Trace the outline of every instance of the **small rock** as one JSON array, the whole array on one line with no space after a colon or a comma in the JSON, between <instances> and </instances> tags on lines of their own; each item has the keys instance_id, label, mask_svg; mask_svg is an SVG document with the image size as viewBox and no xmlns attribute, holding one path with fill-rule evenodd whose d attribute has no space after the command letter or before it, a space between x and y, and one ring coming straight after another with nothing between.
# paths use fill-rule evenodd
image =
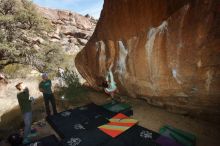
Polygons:
<instances>
[{"instance_id":1,"label":"small rock","mask_svg":"<svg viewBox=\"0 0 220 146\"><path fill-rule=\"evenodd\" d=\"M44 43L44 39L43 39L40 37L36 37L32 39L34 40L33 41L36 43L43 44Z\"/></svg>"},{"instance_id":2,"label":"small rock","mask_svg":"<svg viewBox=\"0 0 220 146\"><path fill-rule=\"evenodd\" d=\"M77 39L80 44L84 46L85 46L88 41L89 40L83 39L79 39L81 38Z\"/></svg>"},{"instance_id":3,"label":"small rock","mask_svg":"<svg viewBox=\"0 0 220 146\"><path fill-rule=\"evenodd\" d=\"M57 34L55 34L50 38L60 40L61 39L59 35Z\"/></svg>"},{"instance_id":4,"label":"small rock","mask_svg":"<svg viewBox=\"0 0 220 146\"><path fill-rule=\"evenodd\" d=\"M33 47L35 50L40 50L40 47L36 44L34 44Z\"/></svg>"}]
</instances>

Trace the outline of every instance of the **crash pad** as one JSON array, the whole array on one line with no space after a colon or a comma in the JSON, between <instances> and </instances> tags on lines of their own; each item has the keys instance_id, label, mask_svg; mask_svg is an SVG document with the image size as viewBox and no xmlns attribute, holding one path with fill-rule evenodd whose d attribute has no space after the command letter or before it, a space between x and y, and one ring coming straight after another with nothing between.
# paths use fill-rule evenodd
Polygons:
<instances>
[{"instance_id":1,"label":"crash pad","mask_svg":"<svg viewBox=\"0 0 220 146\"><path fill-rule=\"evenodd\" d=\"M79 109L81 112L81 114L85 115L90 118L94 117L94 116L98 115L98 114L103 116L104 117L108 119L113 117L113 116L117 114L113 112L106 109L101 106L99 106L93 103L91 103L84 106L82 106L76 109ZM92 114L93 112L93 116ZM95 115L94 114L95 112Z\"/></svg>"},{"instance_id":2,"label":"crash pad","mask_svg":"<svg viewBox=\"0 0 220 146\"><path fill-rule=\"evenodd\" d=\"M59 143L58 139L53 135L49 136L48 136L32 142L24 145L22 146L60 146Z\"/></svg>"},{"instance_id":3,"label":"crash pad","mask_svg":"<svg viewBox=\"0 0 220 146\"><path fill-rule=\"evenodd\" d=\"M158 144L152 140L159 138L159 134L155 132L151 132L151 131L147 129L137 125L136 125L132 127L126 131L122 134L117 137L116 138L116 139L124 142L126 146L159 146L159 144Z\"/></svg>"},{"instance_id":4,"label":"crash pad","mask_svg":"<svg viewBox=\"0 0 220 146\"><path fill-rule=\"evenodd\" d=\"M111 137L107 135L98 129L96 128L97 129L90 130L79 134L74 136L68 137L70 138L64 138L66 139L62 140L62 146L102 146L106 143L111 140Z\"/></svg>"},{"instance_id":5,"label":"crash pad","mask_svg":"<svg viewBox=\"0 0 220 146\"><path fill-rule=\"evenodd\" d=\"M186 132L182 130L178 129L168 125L166 125L161 128L160 129L160 134L161 134L170 138L177 141L179 143L183 144L185 146L195 146L196 144L196 136L188 132Z\"/></svg>"},{"instance_id":6,"label":"crash pad","mask_svg":"<svg viewBox=\"0 0 220 146\"><path fill-rule=\"evenodd\" d=\"M102 146L126 146L123 141L117 140L118 139L113 139L111 140Z\"/></svg>"},{"instance_id":7,"label":"crash pad","mask_svg":"<svg viewBox=\"0 0 220 146\"><path fill-rule=\"evenodd\" d=\"M114 138L121 134L136 124L137 124L138 121L134 119L130 118L127 116L121 113L120 113L113 117L114 118L109 119L110 122L104 125L98 127L99 129L108 135L109 135Z\"/></svg>"},{"instance_id":8,"label":"crash pad","mask_svg":"<svg viewBox=\"0 0 220 146\"><path fill-rule=\"evenodd\" d=\"M114 113L111 112L97 105L93 104L90 104L74 109L67 110L57 114L50 116L46 117L48 122L61 138L66 138L72 136L90 129L96 128L101 125L108 123L107 117L108 118L113 117Z\"/></svg>"},{"instance_id":9,"label":"crash pad","mask_svg":"<svg viewBox=\"0 0 220 146\"><path fill-rule=\"evenodd\" d=\"M70 136L75 135L86 130L81 123L83 123L80 121L83 121L87 119L87 118L79 114L81 113L76 110L68 110L52 116L47 117L47 120L48 122L51 126L61 138L69 137ZM76 116L79 115L81 116Z\"/></svg>"},{"instance_id":10,"label":"crash pad","mask_svg":"<svg viewBox=\"0 0 220 146\"><path fill-rule=\"evenodd\" d=\"M101 125L105 124L109 122L109 120L108 120L102 116L97 116L84 122L82 122L82 124L85 128L87 130L91 130L96 128Z\"/></svg>"},{"instance_id":11,"label":"crash pad","mask_svg":"<svg viewBox=\"0 0 220 146\"><path fill-rule=\"evenodd\" d=\"M135 125L129 129L122 134L115 138L116 139L124 142L126 146L182 146L182 145L177 143L177 142L173 140L163 136L158 133L143 127L138 125Z\"/></svg>"},{"instance_id":12,"label":"crash pad","mask_svg":"<svg viewBox=\"0 0 220 146\"><path fill-rule=\"evenodd\" d=\"M117 101L114 101L110 102L106 104L105 104L101 106L108 110L116 113L122 113L128 116L132 116L133 115L133 111L131 106L130 105L125 103L121 103Z\"/></svg>"}]
</instances>

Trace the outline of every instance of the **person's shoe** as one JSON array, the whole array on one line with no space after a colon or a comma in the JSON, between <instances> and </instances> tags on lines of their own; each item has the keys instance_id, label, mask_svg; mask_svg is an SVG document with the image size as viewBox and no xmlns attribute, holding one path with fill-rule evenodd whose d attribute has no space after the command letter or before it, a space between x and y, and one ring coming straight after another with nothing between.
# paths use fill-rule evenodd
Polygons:
<instances>
[{"instance_id":1,"label":"person's shoe","mask_svg":"<svg viewBox=\"0 0 220 146\"><path fill-rule=\"evenodd\" d=\"M117 101L113 98L111 98L111 104L116 104Z\"/></svg>"},{"instance_id":2,"label":"person's shoe","mask_svg":"<svg viewBox=\"0 0 220 146\"><path fill-rule=\"evenodd\" d=\"M24 138L23 142L21 143L26 144L27 144L31 142L29 138Z\"/></svg>"},{"instance_id":3,"label":"person's shoe","mask_svg":"<svg viewBox=\"0 0 220 146\"><path fill-rule=\"evenodd\" d=\"M36 137L38 135L37 132L33 132L35 133L31 133L26 137L31 138Z\"/></svg>"}]
</instances>

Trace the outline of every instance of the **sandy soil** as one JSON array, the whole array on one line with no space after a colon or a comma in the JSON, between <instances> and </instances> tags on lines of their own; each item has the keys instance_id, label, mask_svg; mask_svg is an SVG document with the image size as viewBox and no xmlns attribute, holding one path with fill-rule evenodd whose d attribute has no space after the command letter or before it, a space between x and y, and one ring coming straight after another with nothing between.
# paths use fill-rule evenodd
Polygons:
<instances>
[{"instance_id":1,"label":"sandy soil","mask_svg":"<svg viewBox=\"0 0 220 146\"><path fill-rule=\"evenodd\" d=\"M22 79L12 79L8 81L9 83L5 86L1 88L0 89L0 123L2 118L2 117L4 113L10 112L12 110L16 107L18 106L17 94L17 90L14 86L20 82L23 82L29 89L30 96L32 96L36 99L38 99L41 95L42 97L42 93L39 91L38 86L40 82L36 77L28 77L30 78ZM53 86L55 86L58 82L57 80L53 80Z\"/></svg>"},{"instance_id":2,"label":"sandy soil","mask_svg":"<svg viewBox=\"0 0 220 146\"><path fill-rule=\"evenodd\" d=\"M29 88L30 96L32 96L36 98L40 96L41 96L41 94L38 90L38 86L39 82L37 79L31 78L28 78L24 79L13 79L8 81L9 83L5 86L1 88L0 89L0 122L1 120L1 116L6 112L11 110L18 105L17 97L17 90L14 86L20 82L22 82Z\"/></svg>"},{"instance_id":3,"label":"sandy soil","mask_svg":"<svg viewBox=\"0 0 220 146\"><path fill-rule=\"evenodd\" d=\"M145 101L137 99L124 98L126 103L127 102L133 106L134 114L133 118L137 119L139 122L139 124L147 128L155 131L158 132L161 126L166 125L166 124L171 125L175 127L192 133L196 135L197 139L197 146L216 146L220 143L218 139L220 135L220 125L219 125L215 123L211 123L206 121L202 121L197 119L194 119L180 115L171 113L164 110L160 108L155 107L148 104ZM72 103L68 101L63 104L61 101L57 100L59 111L61 111L64 109L73 108L76 106L82 105L91 102L93 102L97 104L102 104L107 102L106 98L108 98L105 94L101 93L93 92L89 92L87 95L88 99L87 99L82 102L76 103ZM35 121L38 119L42 118L45 116L44 109L42 102L42 100L38 100L39 103L35 105L34 111L35 115ZM43 129L38 130L40 134L40 138L55 133L48 124L47 124L46 128L41 128ZM10 118L5 121L11 121L12 119ZM2 146L1 143L0 146Z\"/></svg>"},{"instance_id":4,"label":"sandy soil","mask_svg":"<svg viewBox=\"0 0 220 146\"><path fill-rule=\"evenodd\" d=\"M125 99L125 100L132 105L134 113L134 118L138 120L140 125L152 130L158 132L161 127L167 124L185 131L190 132L196 135L197 139L197 146L218 146L219 144L220 130L220 125L216 123L211 123L209 122L196 119L192 119L192 118L176 114L171 113L160 108L152 106L146 103L145 101L137 99L129 99ZM100 104L106 102L106 96L101 94L95 93L90 93L94 95L90 95L92 101L98 104Z\"/></svg>"}]
</instances>

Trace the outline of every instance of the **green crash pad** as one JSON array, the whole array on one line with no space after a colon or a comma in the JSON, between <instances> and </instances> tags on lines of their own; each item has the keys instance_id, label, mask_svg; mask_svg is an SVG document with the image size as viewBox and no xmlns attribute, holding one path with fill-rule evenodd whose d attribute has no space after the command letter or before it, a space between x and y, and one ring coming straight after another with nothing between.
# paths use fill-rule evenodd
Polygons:
<instances>
[{"instance_id":1,"label":"green crash pad","mask_svg":"<svg viewBox=\"0 0 220 146\"><path fill-rule=\"evenodd\" d=\"M101 106L108 110L114 112L118 113L126 110L130 110L131 108L131 106L125 103L122 103L115 101L113 102L111 102L103 105Z\"/></svg>"},{"instance_id":2,"label":"green crash pad","mask_svg":"<svg viewBox=\"0 0 220 146\"><path fill-rule=\"evenodd\" d=\"M177 141L179 143L183 144L185 146L195 146L196 142L196 136L192 134L181 130L168 125L166 125L161 128L160 129L160 134L164 136L166 136Z\"/></svg>"}]
</instances>

